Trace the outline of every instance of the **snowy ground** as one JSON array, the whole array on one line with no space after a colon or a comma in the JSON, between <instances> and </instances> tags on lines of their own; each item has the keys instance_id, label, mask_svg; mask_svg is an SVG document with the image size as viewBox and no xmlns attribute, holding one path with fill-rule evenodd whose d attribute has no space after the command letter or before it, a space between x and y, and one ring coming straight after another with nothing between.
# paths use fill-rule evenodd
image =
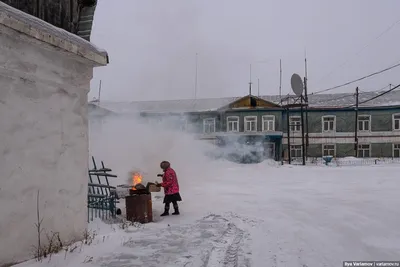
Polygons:
<instances>
[{"instance_id":1,"label":"snowy ground","mask_svg":"<svg viewBox=\"0 0 400 267\"><path fill-rule=\"evenodd\" d=\"M161 193L153 194L153 204L156 222L123 230L117 225L108 225L98 221L91 224L92 229L99 231L95 241L89 246L83 246L70 253L62 253L40 263L32 261L17 265L21 267L66 266L70 267L93 266L125 267L144 266L198 267L237 266L272 267L276 266L299 267L342 266L343 260L399 260L400 242L400 199L399 194L400 182L399 177L400 165L395 165L352 167L330 167L276 166L266 163L254 165L239 165L222 161L216 161L203 168L193 169L195 179L189 179L189 172L182 172L177 168L178 175L183 182L182 189L181 216L168 216L160 220L159 214L162 210Z\"/></svg>"}]
</instances>

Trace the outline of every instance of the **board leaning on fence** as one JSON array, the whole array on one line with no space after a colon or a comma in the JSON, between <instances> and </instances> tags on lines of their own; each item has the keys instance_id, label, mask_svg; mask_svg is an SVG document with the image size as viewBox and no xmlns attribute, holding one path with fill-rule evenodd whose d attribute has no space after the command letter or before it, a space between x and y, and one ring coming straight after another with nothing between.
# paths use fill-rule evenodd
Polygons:
<instances>
[{"instance_id":1,"label":"board leaning on fence","mask_svg":"<svg viewBox=\"0 0 400 267\"><path fill-rule=\"evenodd\" d=\"M88 221L91 221L95 218L99 218L106 219L115 217L120 211L115 204L119 203L118 197L115 186L111 186L109 182L109 178L115 178L118 176L111 173L113 171L105 166L102 160L101 163L101 167L102 168L98 169L94 158L92 156L93 168L88 171L89 176L88 191L88 200L87 204L88 208Z\"/></svg>"}]
</instances>

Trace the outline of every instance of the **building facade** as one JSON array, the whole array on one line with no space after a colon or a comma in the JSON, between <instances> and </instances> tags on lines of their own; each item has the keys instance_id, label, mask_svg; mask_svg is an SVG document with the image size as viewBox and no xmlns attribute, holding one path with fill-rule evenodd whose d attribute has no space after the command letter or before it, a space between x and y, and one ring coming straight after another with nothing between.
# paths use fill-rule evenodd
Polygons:
<instances>
[{"instance_id":1,"label":"building facade","mask_svg":"<svg viewBox=\"0 0 400 267\"><path fill-rule=\"evenodd\" d=\"M300 108L287 109L277 103L253 96L246 96L213 110L190 112L142 112L142 117L159 118L163 117L176 118L176 123L186 131L196 134L200 139L212 140L222 148L233 144L249 143L262 148L262 157L277 160L288 159L290 153L291 158L302 158L302 128ZM400 105L391 105L389 106L362 106L358 108L358 117L356 121L356 112L354 108L346 107L327 107L309 106L307 110L307 116L308 124L304 123L306 140L306 157L321 157L325 156L342 157L352 156L361 157L400 157ZM354 141L357 133L358 144Z\"/></svg>"},{"instance_id":2,"label":"building facade","mask_svg":"<svg viewBox=\"0 0 400 267\"><path fill-rule=\"evenodd\" d=\"M358 110L357 120L354 108L311 108L308 112L308 140L307 156L312 157L320 157L330 155L334 157L345 157L349 156L364 157L399 157L400 129L400 106L382 106L380 107L360 107ZM291 155L297 157L301 157L301 122L300 112L296 111L289 114L290 123L299 125L292 125L289 133L290 139ZM285 134L284 144L287 148L288 141L287 134ZM284 127L284 132L287 133L287 127ZM357 135L358 144L354 141ZM283 117L286 122L287 115Z\"/></svg>"},{"instance_id":3,"label":"building facade","mask_svg":"<svg viewBox=\"0 0 400 267\"><path fill-rule=\"evenodd\" d=\"M94 67L105 66L108 62L107 52L99 49L81 38L0 2L0 60L2 64L0 71L0 148L1 156L0 167L1 171L0 182L0 266L10 266L15 263L31 258L34 246L40 251L51 242L48 237L57 232L64 245L81 239L87 227L87 215L88 169L89 164L88 115L87 95L89 91ZM37 248L39 238L43 247ZM41 225L38 230L35 224Z\"/></svg>"}]
</instances>

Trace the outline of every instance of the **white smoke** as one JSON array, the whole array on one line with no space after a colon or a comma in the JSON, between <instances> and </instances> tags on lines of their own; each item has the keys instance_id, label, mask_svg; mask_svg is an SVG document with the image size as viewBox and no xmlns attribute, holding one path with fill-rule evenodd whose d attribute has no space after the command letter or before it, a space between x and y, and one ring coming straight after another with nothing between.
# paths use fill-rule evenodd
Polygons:
<instances>
[{"instance_id":1,"label":"white smoke","mask_svg":"<svg viewBox=\"0 0 400 267\"><path fill-rule=\"evenodd\" d=\"M169 161L177 173L180 184L184 186L189 182L204 181L205 176L209 177L213 173L215 174L216 168L221 170L226 163L222 160L217 161L213 158L208 156L216 149L214 145L204 140L196 140L195 135L182 131L179 126L173 118L165 118L158 122L147 122L143 119L136 116L127 116L115 116L109 117L100 124L92 121L89 133L90 145L90 155L94 156L97 162L104 161L105 165L113 170L113 172L120 177L116 180L111 180L111 184L126 184L131 179L129 173L133 170L140 171L143 175L143 183L158 181L157 174L162 172L159 166L161 161L165 160Z\"/></svg>"}]
</instances>

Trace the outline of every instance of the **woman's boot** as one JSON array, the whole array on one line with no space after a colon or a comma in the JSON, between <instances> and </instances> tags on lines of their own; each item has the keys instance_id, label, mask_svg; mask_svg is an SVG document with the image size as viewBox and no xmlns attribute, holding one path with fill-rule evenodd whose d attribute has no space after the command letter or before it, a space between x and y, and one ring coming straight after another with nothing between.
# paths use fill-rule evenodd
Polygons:
<instances>
[{"instance_id":1,"label":"woman's boot","mask_svg":"<svg viewBox=\"0 0 400 267\"><path fill-rule=\"evenodd\" d=\"M180 214L179 211L179 207L177 203L173 203L174 211L172 214L173 215L179 215Z\"/></svg>"},{"instance_id":2,"label":"woman's boot","mask_svg":"<svg viewBox=\"0 0 400 267\"><path fill-rule=\"evenodd\" d=\"M164 213L163 213L159 216L165 216L169 215L169 211L170 205L169 203L165 203L165 206Z\"/></svg>"}]
</instances>

